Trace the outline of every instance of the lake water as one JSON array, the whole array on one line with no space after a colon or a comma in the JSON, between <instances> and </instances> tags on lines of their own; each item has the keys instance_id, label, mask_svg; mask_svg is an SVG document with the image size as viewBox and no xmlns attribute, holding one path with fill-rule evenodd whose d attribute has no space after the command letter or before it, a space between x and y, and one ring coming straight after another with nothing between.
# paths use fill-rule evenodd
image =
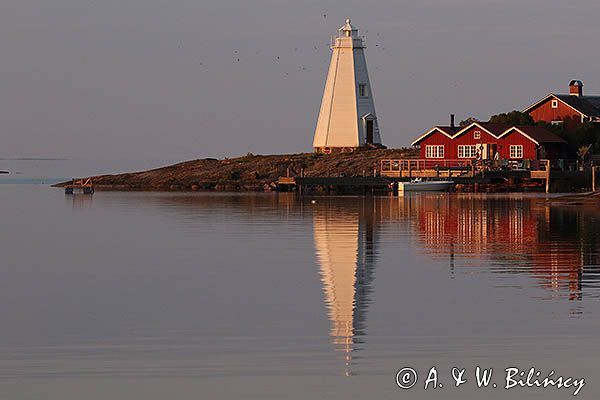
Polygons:
<instances>
[{"instance_id":1,"label":"lake water","mask_svg":"<svg viewBox=\"0 0 600 400\"><path fill-rule=\"evenodd\" d=\"M0 399L395 399L477 399L570 399L575 389L503 388L506 367L537 368L543 378L552 370L565 377L586 378L578 398L596 399L600 393L600 373L597 367L600 344L600 216L597 210L580 207L554 207L538 196L421 194L404 197L296 197L292 194L132 193L98 192L93 196L69 196L45 183L60 178L112 171L116 164L92 165L55 160L55 166L22 164L26 177L0 176L0 214L3 218L0 233ZM420 381L411 390L402 390L395 384L397 370L414 367ZM494 368L493 380L499 387L475 388L474 367ZM443 388L424 390L424 382L432 366L436 366ZM451 367L466 368L467 383L455 388Z\"/></svg>"}]
</instances>

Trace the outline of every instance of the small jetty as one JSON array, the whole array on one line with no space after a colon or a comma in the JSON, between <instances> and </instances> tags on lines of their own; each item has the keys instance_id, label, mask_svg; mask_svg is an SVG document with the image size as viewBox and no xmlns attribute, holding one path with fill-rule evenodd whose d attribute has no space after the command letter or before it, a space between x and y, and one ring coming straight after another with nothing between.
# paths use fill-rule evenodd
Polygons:
<instances>
[{"instance_id":1,"label":"small jetty","mask_svg":"<svg viewBox=\"0 0 600 400\"><path fill-rule=\"evenodd\" d=\"M82 179L74 179L69 183L64 186L65 190L65 194L70 195L77 194L94 195L94 188L93 183L91 178L84 178Z\"/></svg>"},{"instance_id":2,"label":"small jetty","mask_svg":"<svg viewBox=\"0 0 600 400\"><path fill-rule=\"evenodd\" d=\"M468 191L475 192L492 187L500 191L545 190L546 193L572 190L571 185L581 189L591 187L592 191L598 190L597 175L598 165L582 170L555 166L550 160L541 160L524 168L520 165L515 168L508 166L498 166L482 164L476 166L464 160L448 160L432 164L431 160L413 159L381 159L379 169L374 169L370 175L358 176L313 176L307 177L302 173L298 176L290 176L289 170L286 176L278 177L277 186L279 191L296 191L300 193L315 192L323 192L329 194L372 194L397 193L402 184L416 180L432 183L436 182L443 183L450 191Z\"/></svg>"}]
</instances>

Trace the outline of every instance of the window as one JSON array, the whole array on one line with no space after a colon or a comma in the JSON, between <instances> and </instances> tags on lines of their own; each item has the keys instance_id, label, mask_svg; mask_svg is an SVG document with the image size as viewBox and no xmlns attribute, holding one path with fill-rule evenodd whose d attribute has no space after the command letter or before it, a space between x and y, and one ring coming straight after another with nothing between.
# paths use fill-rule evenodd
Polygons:
<instances>
[{"instance_id":1,"label":"window","mask_svg":"<svg viewBox=\"0 0 600 400\"><path fill-rule=\"evenodd\" d=\"M523 146L521 145L511 145L510 148L510 158L523 158Z\"/></svg>"},{"instance_id":2,"label":"window","mask_svg":"<svg viewBox=\"0 0 600 400\"><path fill-rule=\"evenodd\" d=\"M427 145L426 148L426 158L444 158L444 146L442 145Z\"/></svg>"},{"instance_id":3,"label":"window","mask_svg":"<svg viewBox=\"0 0 600 400\"><path fill-rule=\"evenodd\" d=\"M481 132L479 131L474 131L474 139L478 140L481 139Z\"/></svg>"},{"instance_id":4,"label":"window","mask_svg":"<svg viewBox=\"0 0 600 400\"><path fill-rule=\"evenodd\" d=\"M552 107L553 109L557 109L558 107L558 100L552 100Z\"/></svg>"},{"instance_id":5,"label":"window","mask_svg":"<svg viewBox=\"0 0 600 400\"><path fill-rule=\"evenodd\" d=\"M458 158L475 158L477 155L477 150L475 145L459 145L458 148Z\"/></svg>"},{"instance_id":6,"label":"window","mask_svg":"<svg viewBox=\"0 0 600 400\"><path fill-rule=\"evenodd\" d=\"M368 97L367 86L366 84L359 84L359 96L362 97Z\"/></svg>"}]
</instances>

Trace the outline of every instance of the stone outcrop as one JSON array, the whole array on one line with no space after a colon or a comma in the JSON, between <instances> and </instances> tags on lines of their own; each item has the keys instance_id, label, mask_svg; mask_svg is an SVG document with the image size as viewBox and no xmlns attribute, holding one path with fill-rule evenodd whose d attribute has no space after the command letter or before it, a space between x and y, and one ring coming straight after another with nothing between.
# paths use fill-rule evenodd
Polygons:
<instances>
[{"instance_id":1,"label":"stone outcrop","mask_svg":"<svg viewBox=\"0 0 600 400\"><path fill-rule=\"evenodd\" d=\"M361 149L351 153L322 154L310 153L279 155L248 155L235 158L215 159L211 158L188 161L147 171L114 175L104 175L92 177L95 188L101 190L160 190L183 191L211 190L230 191L273 191L278 178L286 175L289 167L290 176L299 176L303 171L305 176L353 176L372 175L374 168L378 168L379 160L385 158L413 158L417 155L415 149ZM55 186L65 186L66 182Z\"/></svg>"}]
</instances>

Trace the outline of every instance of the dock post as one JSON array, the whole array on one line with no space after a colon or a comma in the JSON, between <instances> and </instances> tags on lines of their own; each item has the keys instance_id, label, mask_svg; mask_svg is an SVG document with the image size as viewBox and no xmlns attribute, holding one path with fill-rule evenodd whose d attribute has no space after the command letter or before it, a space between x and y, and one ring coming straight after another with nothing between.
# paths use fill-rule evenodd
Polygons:
<instances>
[{"instance_id":1,"label":"dock post","mask_svg":"<svg viewBox=\"0 0 600 400\"><path fill-rule=\"evenodd\" d=\"M546 164L546 193L550 193L550 164L549 159Z\"/></svg>"}]
</instances>

